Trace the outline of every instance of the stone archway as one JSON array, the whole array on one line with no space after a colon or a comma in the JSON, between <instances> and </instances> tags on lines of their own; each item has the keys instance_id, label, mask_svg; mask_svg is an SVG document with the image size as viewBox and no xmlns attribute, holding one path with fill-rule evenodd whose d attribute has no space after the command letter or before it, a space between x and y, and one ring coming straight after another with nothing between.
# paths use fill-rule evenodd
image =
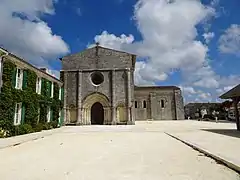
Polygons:
<instances>
[{"instance_id":1,"label":"stone archway","mask_svg":"<svg viewBox=\"0 0 240 180\"><path fill-rule=\"evenodd\" d=\"M104 110L102 104L98 102L96 102L96 103L92 105L91 110L91 124L94 125L103 125L104 123Z\"/></svg>"},{"instance_id":2,"label":"stone archway","mask_svg":"<svg viewBox=\"0 0 240 180\"><path fill-rule=\"evenodd\" d=\"M108 99L105 95L99 93L95 93L86 97L83 102L83 124L111 124L111 114L110 103ZM92 112L96 112L95 113L100 115L101 116L97 121L95 115L92 114ZM94 118L96 119L91 119Z\"/></svg>"}]
</instances>

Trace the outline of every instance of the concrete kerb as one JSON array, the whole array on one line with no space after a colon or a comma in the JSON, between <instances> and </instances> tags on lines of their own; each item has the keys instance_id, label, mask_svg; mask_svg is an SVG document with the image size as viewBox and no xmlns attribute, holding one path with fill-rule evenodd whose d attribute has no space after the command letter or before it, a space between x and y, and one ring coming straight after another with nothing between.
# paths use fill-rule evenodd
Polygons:
<instances>
[{"instance_id":1,"label":"concrete kerb","mask_svg":"<svg viewBox=\"0 0 240 180\"><path fill-rule=\"evenodd\" d=\"M189 142L185 140L180 139L180 138L169 133L166 132L164 133L171 137L187 145L195 150L196 150L202 153L208 157L210 157L218 162L219 162L224 165L235 171L240 174L240 166L239 166L235 164L229 160L227 160L222 157L215 155L204 148L191 142Z\"/></svg>"},{"instance_id":2,"label":"concrete kerb","mask_svg":"<svg viewBox=\"0 0 240 180\"><path fill-rule=\"evenodd\" d=\"M47 136L53 135L53 134L62 130L62 128L56 128L58 129L46 130L42 130L44 131L28 134L17 136L6 138L0 139L0 149L2 149L10 147L15 146L31 141L43 138Z\"/></svg>"}]
</instances>

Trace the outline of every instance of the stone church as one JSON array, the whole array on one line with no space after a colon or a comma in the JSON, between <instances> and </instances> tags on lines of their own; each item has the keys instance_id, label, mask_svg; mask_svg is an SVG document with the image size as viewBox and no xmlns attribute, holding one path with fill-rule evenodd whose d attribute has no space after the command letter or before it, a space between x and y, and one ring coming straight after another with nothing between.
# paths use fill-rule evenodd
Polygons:
<instances>
[{"instance_id":1,"label":"stone church","mask_svg":"<svg viewBox=\"0 0 240 180\"><path fill-rule=\"evenodd\" d=\"M172 86L140 87L136 87L134 84L134 74L136 58L136 55L102 47L98 43L95 47L87 49L82 52L61 58L62 63L61 78L64 82L64 120L65 124L87 125L94 125L128 124L130 125L135 124L135 120L175 120L184 119L184 113L183 100L181 91L178 87Z\"/></svg>"}]
</instances>

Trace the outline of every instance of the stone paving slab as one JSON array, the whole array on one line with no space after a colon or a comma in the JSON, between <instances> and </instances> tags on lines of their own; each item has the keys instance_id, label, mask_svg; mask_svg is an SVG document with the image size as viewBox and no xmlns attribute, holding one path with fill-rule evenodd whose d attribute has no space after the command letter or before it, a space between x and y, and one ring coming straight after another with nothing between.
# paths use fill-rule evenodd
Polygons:
<instances>
[{"instance_id":1,"label":"stone paving slab","mask_svg":"<svg viewBox=\"0 0 240 180\"><path fill-rule=\"evenodd\" d=\"M238 137L239 132L236 131L237 130L232 129L233 133L235 131L235 136L233 136L234 133L231 134L231 136L222 134L216 132L222 132L220 128L218 131L216 130L202 130L187 132L166 132L171 136L172 136L186 144L198 150L203 153L208 155L213 158L221 162L231 168L240 173L240 137Z\"/></svg>"},{"instance_id":2,"label":"stone paving slab","mask_svg":"<svg viewBox=\"0 0 240 180\"><path fill-rule=\"evenodd\" d=\"M136 126L126 127L107 126L77 127L71 127L65 128L60 132L35 141L31 141L10 148L0 149L0 155L1 159L0 164L0 179L7 180L89 180L183 180L239 180L240 178L237 173L207 157L169 136L164 133L164 123L157 123L154 128L154 133L151 129L154 127L147 126L148 131L143 127ZM161 130L157 131L157 125L161 125ZM130 132L125 130L133 129ZM180 127L184 124L179 123Z\"/></svg>"},{"instance_id":3,"label":"stone paving slab","mask_svg":"<svg viewBox=\"0 0 240 180\"><path fill-rule=\"evenodd\" d=\"M30 141L35 140L49 136L55 133L59 132L63 130L63 128L56 128L58 129L46 130L39 132L28 134L17 136L6 138L0 138L0 149L6 148L9 147L14 146Z\"/></svg>"}]
</instances>

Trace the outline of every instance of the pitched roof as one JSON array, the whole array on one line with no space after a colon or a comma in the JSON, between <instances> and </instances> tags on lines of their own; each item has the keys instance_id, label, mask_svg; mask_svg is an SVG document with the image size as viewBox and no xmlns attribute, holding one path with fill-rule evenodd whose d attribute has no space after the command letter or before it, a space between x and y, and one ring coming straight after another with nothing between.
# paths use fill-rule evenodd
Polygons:
<instances>
[{"instance_id":1,"label":"pitched roof","mask_svg":"<svg viewBox=\"0 0 240 180\"><path fill-rule=\"evenodd\" d=\"M240 97L240 84L238 85L227 92L225 93L220 96L221 99L229 99L237 97Z\"/></svg>"},{"instance_id":2,"label":"pitched roof","mask_svg":"<svg viewBox=\"0 0 240 180\"><path fill-rule=\"evenodd\" d=\"M33 65L22 58L20 58L20 57L16 55L1 47L0 48L0 49L8 53L8 55L9 55L21 61L30 66L38 71L40 71L50 77L62 83L62 81L61 80L46 72L41 70L41 69L38 68Z\"/></svg>"},{"instance_id":3,"label":"pitched roof","mask_svg":"<svg viewBox=\"0 0 240 180\"><path fill-rule=\"evenodd\" d=\"M180 88L176 86L135 86L134 89L136 90L151 89L169 89L180 90Z\"/></svg>"},{"instance_id":4,"label":"pitched roof","mask_svg":"<svg viewBox=\"0 0 240 180\"><path fill-rule=\"evenodd\" d=\"M65 57L67 57L75 55L89 50L97 48L97 47L103 49L109 50L117 52L124 53L134 56L138 56L137 55L132 53L118 50L110 48L104 47L99 45L95 45L97 46L94 46L90 48L84 49L83 51L76 53L67 55L62 58L59 59L61 60Z\"/></svg>"}]
</instances>

